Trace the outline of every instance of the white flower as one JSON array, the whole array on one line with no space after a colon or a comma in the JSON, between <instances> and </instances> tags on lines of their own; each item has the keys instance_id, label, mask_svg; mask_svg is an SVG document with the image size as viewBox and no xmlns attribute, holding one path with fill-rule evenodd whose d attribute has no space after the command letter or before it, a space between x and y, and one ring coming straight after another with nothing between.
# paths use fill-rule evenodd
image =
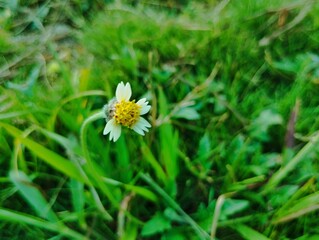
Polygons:
<instances>
[{"instance_id":1,"label":"white flower","mask_svg":"<svg viewBox=\"0 0 319 240\"><path fill-rule=\"evenodd\" d=\"M142 98L137 102L129 100L132 94L132 92L130 84L121 82L118 85L116 91L116 99L112 100L105 108L105 113L107 118L107 122L103 132L104 136L110 133L109 138L110 140L117 141L121 134L121 127L124 126L132 129L140 135L144 135L144 132L148 132L148 130L151 126L149 122L144 119L141 115L148 113L151 107L146 100L146 98Z\"/></svg>"}]
</instances>

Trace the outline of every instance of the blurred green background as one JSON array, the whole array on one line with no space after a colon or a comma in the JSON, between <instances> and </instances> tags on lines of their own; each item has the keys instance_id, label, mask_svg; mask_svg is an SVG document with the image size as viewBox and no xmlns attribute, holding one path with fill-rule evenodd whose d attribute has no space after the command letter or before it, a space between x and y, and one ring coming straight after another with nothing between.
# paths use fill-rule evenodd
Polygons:
<instances>
[{"instance_id":1,"label":"blurred green background","mask_svg":"<svg viewBox=\"0 0 319 240\"><path fill-rule=\"evenodd\" d=\"M0 0L0 239L174 239L296 239L300 240L319 239L318 131L319 123L319 2L315 0L209 0L201 1L179 0L154 1L68 0ZM151 112L145 117L153 126L144 138L127 128L119 139L115 144L102 134L106 120L84 121L103 108L114 95L117 84L122 81L131 83L134 99L147 98L152 106Z\"/></svg>"}]
</instances>

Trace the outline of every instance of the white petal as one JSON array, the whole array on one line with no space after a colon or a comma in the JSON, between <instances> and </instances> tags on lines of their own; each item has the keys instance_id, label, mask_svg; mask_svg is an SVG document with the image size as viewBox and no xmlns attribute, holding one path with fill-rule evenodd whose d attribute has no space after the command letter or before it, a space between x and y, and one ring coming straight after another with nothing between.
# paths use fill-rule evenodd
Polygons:
<instances>
[{"instance_id":1,"label":"white petal","mask_svg":"<svg viewBox=\"0 0 319 240\"><path fill-rule=\"evenodd\" d=\"M125 87L123 82L121 82L117 85L116 92L116 97L117 101L125 100L124 99L124 97Z\"/></svg>"},{"instance_id":2,"label":"white petal","mask_svg":"<svg viewBox=\"0 0 319 240\"><path fill-rule=\"evenodd\" d=\"M140 117L136 124L133 126L132 127L133 130L139 134L144 136L144 132L148 132L148 131L147 127L151 127L151 126L148 121L147 121L142 117Z\"/></svg>"},{"instance_id":3,"label":"white petal","mask_svg":"<svg viewBox=\"0 0 319 240\"><path fill-rule=\"evenodd\" d=\"M103 134L106 135L109 133L109 138L110 142L112 139L114 142L117 141L120 136L121 132L121 127L120 125L116 123L114 119L112 119L108 121L104 129Z\"/></svg>"},{"instance_id":4,"label":"white petal","mask_svg":"<svg viewBox=\"0 0 319 240\"><path fill-rule=\"evenodd\" d=\"M132 92L131 88L130 83L126 83L124 93L124 100L129 101L130 98L132 94Z\"/></svg>"},{"instance_id":5,"label":"white petal","mask_svg":"<svg viewBox=\"0 0 319 240\"><path fill-rule=\"evenodd\" d=\"M121 134L121 125L117 124L115 128L113 130L113 140L114 142L117 141Z\"/></svg>"},{"instance_id":6,"label":"white petal","mask_svg":"<svg viewBox=\"0 0 319 240\"><path fill-rule=\"evenodd\" d=\"M143 131L140 127L139 125L135 124L132 128L134 131L143 136L145 135Z\"/></svg>"},{"instance_id":7,"label":"white petal","mask_svg":"<svg viewBox=\"0 0 319 240\"><path fill-rule=\"evenodd\" d=\"M143 98L139 100L136 104L140 106L142 106L144 103L145 105L146 99L147 98Z\"/></svg>"},{"instance_id":8,"label":"white petal","mask_svg":"<svg viewBox=\"0 0 319 240\"><path fill-rule=\"evenodd\" d=\"M109 135L109 141L112 141L113 137L113 131L111 131Z\"/></svg>"},{"instance_id":9,"label":"white petal","mask_svg":"<svg viewBox=\"0 0 319 240\"><path fill-rule=\"evenodd\" d=\"M113 127L115 122L114 119L112 119L108 121L104 129L103 134L103 135L107 135L108 133L112 131Z\"/></svg>"},{"instance_id":10,"label":"white petal","mask_svg":"<svg viewBox=\"0 0 319 240\"><path fill-rule=\"evenodd\" d=\"M146 101L146 98L143 98L139 100L136 104L140 106L141 108L140 116L141 115L143 115L147 113L147 111L148 113L151 107L150 105L146 105L149 103Z\"/></svg>"},{"instance_id":11,"label":"white petal","mask_svg":"<svg viewBox=\"0 0 319 240\"><path fill-rule=\"evenodd\" d=\"M110 133L109 141L110 139L110 141L113 140L114 142L117 141L121 134L121 125L117 124L116 124Z\"/></svg>"},{"instance_id":12,"label":"white petal","mask_svg":"<svg viewBox=\"0 0 319 240\"><path fill-rule=\"evenodd\" d=\"M149 122L142 117L140 117L138 121L139 123L146 127L150 128L151 126Z\"/></svg>"},{"instance_id":13,"label":"white petal","mask_svg":"<svg viewBox=\"0 0 319 240\"><path fill-rule=\"evenodd\" d=\"M146 126L143 122L142 120L139 120L136 124L137 127L144 131L148 132L148 130Z\"/></svg>"},{"instance_id":14,"label":"white petal","mask_svg":"<svg viewBox=\"0 0 319 240\"><path fill-rule=\"evenodd\" d=\"M140 115L144 115L144 114L148 113L151 108L151 106L149 105L143 105L141 109Z\"/></svg>"}]
</instances>

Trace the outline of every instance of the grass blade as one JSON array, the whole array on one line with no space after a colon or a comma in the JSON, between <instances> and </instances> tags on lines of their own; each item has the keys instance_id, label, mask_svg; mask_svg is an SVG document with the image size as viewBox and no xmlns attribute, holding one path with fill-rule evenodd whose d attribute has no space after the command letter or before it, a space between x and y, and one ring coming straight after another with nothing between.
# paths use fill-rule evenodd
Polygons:
<instances>
[{"instance_id":1,"label":"grass blade","mask_svg":"<svg viewBox=\"0 0 319 240\"><path fill-rule=\"evenodd\" d=\"M295 169L296 165L300 162L308 155L315 150L318 145L319 139L319 133L317 133L311 140L311 141L306 144L297 154L294 158L290 160L287 164L280 169L272 176L267 184L264 189L264 194L267 193L273 189L294 169Z\"/></svg>"},{"instance_id":2,"label":"grass blade","mask_svg":"<svg viewBox=\"0 0 319 240\"><path fill-rule=\"evenodd\" d=\"M319 192L315 192L315 193L309 195L295 201L295 204L291 205L290 206L289 208L274 220L273 221L274 224L276 224L289 221L299 217L308 213L319 209Z\"/></svg>"},{"instance_id":3,"label":"grass blade","mask_svg":"<svg viewBox=\"0 0 319 240\"><path fill-rule=\"evenodd\" d=\"M41 228L55 232L76 240L82 240L86 239L84 236L79 233L72 230L60 223L55 223L49 222L39 218L35 217L22 213L4 209L0 207L0 219L4 221L15 222L21 224L26 224Z\"/></svg>"},{"instance_id":4,"label":"grass blade","mask_svg":"<svg viewBox=\"0 0 319 240\"><path fill-rule=\"evenodd\" d=\"M164 183L165 183L167 179L166 175L161 166L155 158L148 146L144 143L146 142L142 142L142 144L141 148L144 158L152 167L153 168L156 175L158 179L159 179Z\"/></svg>"},{"instance_id":5,"label":"grass blade","mask_svg":"<svg viewBox=\"0 0 319 240\"><path fill-rule=\"evenodd\" d=\"M200 239L210 239L210 238L207 232L202 229L183 209L179 206L179 204L174 201L158 184L149 176L142 173L140 173L140 177L145 181L162 197L164 201L184 218L185 222L187 222L193 229Z\"/></svg>"},{"instance_id":6,"label":"grass blade","mask_svg":"<svg viewBox=\"0 0 319 240\"><path fill-rule=\"evenodd\" d=\"M35 186L27 175L20 171L11 171L9 175L10 179L19 191L21 194L26 200L33 208L36 211L37 215L50 221L51 222L56 222L58 221L58 217L56 215L52 210L49 204L44 197L37 187Z\"/></svg>"},{"instance_id":7,"label":"grass blade","mask_svg":"<svg viewBox=\"0 0 319 240\"><path fill-rule=\"evenodd\" d=\"M22 133L21 131L14 127L8 124L4 123L0 123L0 126L6 129L9 134L16 138L19 138L20 141L36 155L57 170L72 178L76 179L80 181L88 184L87 180L83 178L81 174L77 168L71 162L54 152L48 149L28 138L25 138L21 137Z\"/></svg>"},{"instance_id":8,"label":"grass blade","mask_svg":"<svg viewBox=\"0 0 319 240\"><path fill-rule=\"evenodd\" d=\"M255 239L262 240L268 240L270 239L266 237L262 234L251 228L247 226L242 224L237 224L239 225L234 225L233 228L234 229L240 233L243 237L244 239L249 240L257 240Z\"/></svg>"},{"instance_id":9,"label":"grass blade","mask_svg":"<svg viewBox=\"0 0 319 240\"><path fill-rule=\"evenodd\" d=\"M79 222L82 227L84 227L86 226L84 216L84 207L85 203L84 192L84 184L76 180L72 179L70 179L70 187L72 202L73 207L74 211L78 214L79 218Z\"/></svg>"}]
</instances>

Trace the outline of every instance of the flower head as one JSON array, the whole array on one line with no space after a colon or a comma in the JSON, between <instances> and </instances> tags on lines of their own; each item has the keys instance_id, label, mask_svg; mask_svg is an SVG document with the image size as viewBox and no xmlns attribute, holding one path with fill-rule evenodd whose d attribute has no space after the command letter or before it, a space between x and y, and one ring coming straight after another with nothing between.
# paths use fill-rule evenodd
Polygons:
<instances>
[{"instance_id":1,"label":"flower head","mask_svg":"<svg viewBox=\"0 0 319 240\"><path fill-rule=\"evenodd\" d=\"M144 132L148 132L148 128L151 127L150 123L141 116L145 114L149 111L151 107L148 103L145 98L140 99L137 103L135 100L129 101L132 94L131 87L129 83L124 84L123 82L118 84L116 91L116 98L112 99L109 104L105 106L104 110L106 117L107 122L103 132L104 136L110 133L109 138L110 140L117 141L121 134L121 127L123 126L132 129L140 135L144 135Z\"/></svg>"}]
</instances>

